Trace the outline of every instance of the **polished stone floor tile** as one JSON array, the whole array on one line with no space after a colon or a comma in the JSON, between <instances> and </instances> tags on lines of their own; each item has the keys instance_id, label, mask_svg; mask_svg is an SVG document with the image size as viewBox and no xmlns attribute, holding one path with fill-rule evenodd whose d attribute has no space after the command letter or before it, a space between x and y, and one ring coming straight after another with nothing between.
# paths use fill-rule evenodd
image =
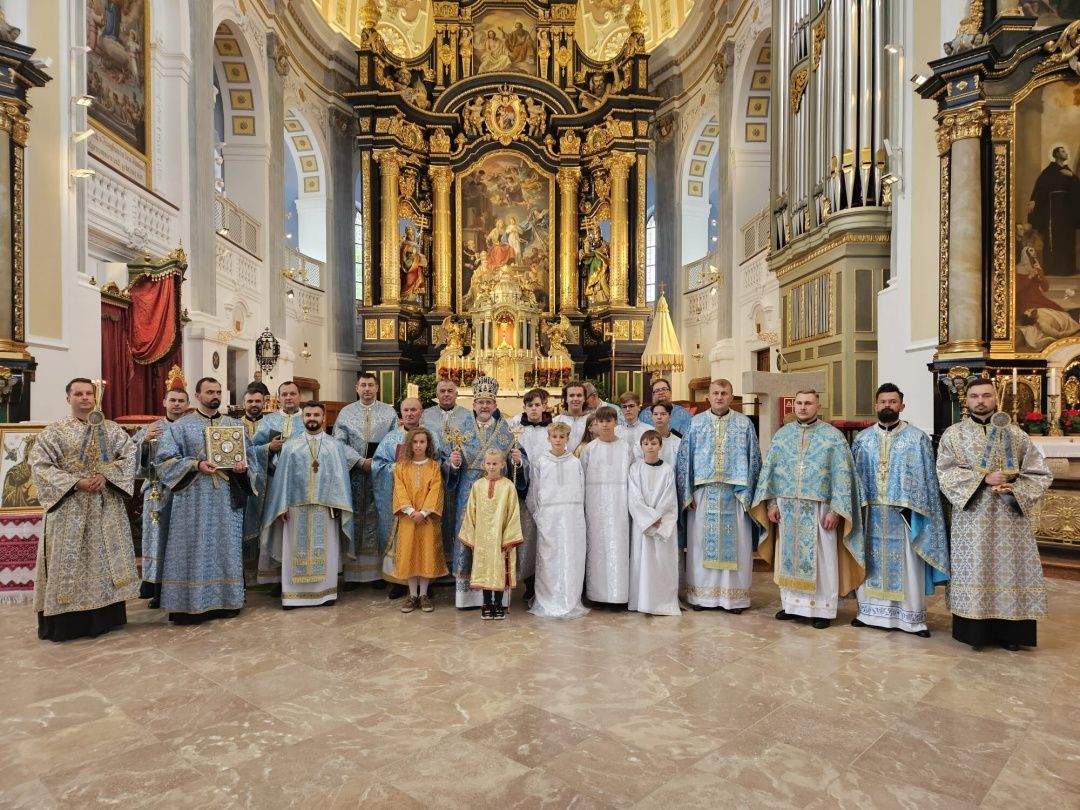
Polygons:
<instances>
[{"instance_id":1,"label":"polished stone floor tile","mask_svg":"<svg viewBox=\"0 0 1080 810\"><path fill-rule=\"evenodd\" d=\"M929 604L930 639L850 627L851 603L828 630L774 620L778 594L766 575L755 575L752 609L739 616L711 610L661 618L601 610L570 622L536 620L515 600L506 622L482 622L477 611L456 611L446 588L437 590L433 614L400 614L400 603L369 587L343 594L337 607L288 611L257 588L239 618L177 628L139 601L129 604L129 626L99 638L54 645L36 640L34 614L26 607L0 608L0 640L7 652L0 698L0 808L309 808L321 810L440 807L609 810L613 808L867 808L1080 807L1080 583L1049 582L1051 618L1039 624L1040 648L1013 654L996 648L977 652L950 639L950 617L939 594Z\"/></svg>"}]
</instances>

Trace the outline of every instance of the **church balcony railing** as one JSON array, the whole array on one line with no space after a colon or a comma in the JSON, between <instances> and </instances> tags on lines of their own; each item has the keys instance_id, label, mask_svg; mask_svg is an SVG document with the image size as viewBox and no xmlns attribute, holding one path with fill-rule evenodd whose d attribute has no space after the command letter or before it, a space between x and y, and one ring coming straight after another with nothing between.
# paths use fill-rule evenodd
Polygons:
<instances>
[{"instance_id":1,"label":"church balcony railing","mask_svg":"<svg viewBox=\"0 0 1080 810\"><path fill-rule=\"evenodd\" d=\"M770 245L771 223L768 208L763 208L741 228L742 238L741 263L745 263L760 253L768 250Z\"/></svg>"},{"instance_id":2,"label":"church balcony railing","mask_svg":"<svg viewBox=\"0 0 1080 810\"><path fill-rule=\"evenodd\" d=\"M215 229L218 235L258 259L263 259L260 248L261 238L261 224L253 217L233 201L221 194L215 194Z\"/></svg>"},{"instance_id":3,"label":"church balcony railing","mask_svg":"<svg viewBox=\"0 0 1080 810\"><path fill-rule=\"evenodd\" d=\"M686 281L685 292L691 292L706 288L718 283L722 278L719 269L719 254L716 250L703 257L685 265L682 270Z\"/></svg>"},{"instance_id":4,"label":"church balcony railing","mask_svg":"<svg viewBox=\"0 0 1080 810\"><path fill-rule=\"evenodd\" d=\"M306 255L293 247L287 248L288 270L290 278L311 288L322 289L321 281L325 264Z\"/></svg>"}]
</instances>

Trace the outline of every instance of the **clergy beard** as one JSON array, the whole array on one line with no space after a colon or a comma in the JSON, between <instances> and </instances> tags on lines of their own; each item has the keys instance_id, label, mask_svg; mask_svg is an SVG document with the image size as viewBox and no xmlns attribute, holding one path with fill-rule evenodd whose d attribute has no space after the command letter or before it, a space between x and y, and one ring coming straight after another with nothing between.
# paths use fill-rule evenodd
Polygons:
<instances>
[{"instance_id":1,"label":"clergy beard","mask_svg":"<svg viewBox=\"0 0 1080 810\"><path fill-rule=\"evenodd\" d=\"M312 420L312 421L305 422L305 427L309 433L317 433L321 427L321 423L317 421Z\"/></svg>"},{"instance_id":2,"label":"clergy beard","mask_svg":"<svg viewBox=\"0 0 1080 810\"><path fill-rule=\"evenodd\" d=\"M213 411L217 411L220 407L221 403L221 399L213 399L204 405L208 410Z\"/></svg>"},{"instance_id":3,"label":"clergy beard","mask_svg":"<svg viewBox=\"0 0 1080 810\"><path fill-rule=\"evenodd\" d=\"M886 407L878 411L878 419L883 424L889 425L895 423L899 418L899 413L891 408Z\"/></svg>"}]
</instances>

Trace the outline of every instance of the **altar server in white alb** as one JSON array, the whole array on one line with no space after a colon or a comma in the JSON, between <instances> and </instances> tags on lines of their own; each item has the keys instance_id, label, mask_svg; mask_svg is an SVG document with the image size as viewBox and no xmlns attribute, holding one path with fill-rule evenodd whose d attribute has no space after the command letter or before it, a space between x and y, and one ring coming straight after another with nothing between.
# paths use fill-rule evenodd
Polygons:
<instances>
[{"instance_id":1,"label":"altar server in white alb","mask_svg":"<svg viewBox=\"0 0 1080 810\"><path fill-rule=\"evenodd\" d=\"M584 507L584 477L580 462L567 448L571 431L570 425L554 422L547 429L550 448L529 457L530 483L527 501L536 523L537 537L535 593L530 613L545 618L577 618L590 612L582 604L581 599L586 563L586 529Z\"/></svg>"},{"instance_id":2,"label":"altar server in white alb","mask_svg":"<svg viewBox=\"0 0 1080 810\"><path fill-rule=\"evenodd\" d=\"M590 414L585 410L586 390L586 384L576 381L570 381L563 389L563 412L554 417L554 421L568 424L571 428L571 434L568 448L572 453L582 441L586 431L586 423ZM616 412L616 421L619 416Z\"/></svg>"},{"instance_id":3,"label":"altar server in white alb","mask_svg":"<svg viewBox=\"0 0 1080 810\"><path fill-rule=\"evenodd\" d=\"M325 407L317 401L308 401L302 411L305 432L285 442L279 456L276 474L271 479L262 538L267 545L262 552L282 567L282 607L287 608L332 604L336 601L342 549L351 549L353 522L350 471L361 459L355 450L324 432Z\"/></svg>"},{"instance_id":4,"label":"altar server in white alb","mask_svg":"<svg viewBox=\"0 0 1080 810\"><path fill-rule=\"evenodd\" d=\"M587 535L586 595L593 602L619 605L628 603L629 570L630 520L628 502L628 478L634 455L628 444L614 434L619 417L615 409L604 405L596 413L595 427L597 438L587 446L581 457L585 480L585 508Z\"/></svg>"},{"instance_id":5,"label":"altar server in white alb","mask_svg":"<svg viewBox=\"0 0 1080 810\"><path fill-rule=\"evenodd\" d=\"M924 432L902 420L903 394L893 383L884 383L876 391L877 424L858 433L852 447L861 498L866 549L866 581L857 589L858 613L851 625L898 629L926 638L931 634L926 624L925 596L932 595L935 584L946 582L949 570L948 545L931 441Z\"/></svg>"},{"instance_id":6,"label":"altar server in white alb","mask_svg":"<svg viewBox=\"0 0 1080 810\"><path fill-rule=\"evenodd\" d=\"M678 516L679 512L674 469L660 458L662 439L655 430L647 430L640 439L642 455L631 467L628 484L629 507L632 518L631 554L628 608L633 611L658 615L680 615L678 596L679 583Z\"/></svg>"},{"instance_id":7,"label":"altar server in white alb","mask_svg":"<svg viewBox=\"0 0 1080 810\"><path fill-rule=\"evenodd\" d=\"M524 412L510 420L510 429L523 453L531 475L532 461L545 453L549 448L547 427L551 424L551 416L543 410L547 393L540 389L532 389L523 396ZM536 570L537 528L529 499L525 496L520 505L520 513L523 541L517 550L517 567L518 575L525 585L524 599L527 605L534 599Z\"/></svg>"},{"instance_id":8,"label":"altar server in white alb","mask_svg":"<svg viewBox=\"0 0 1080 810\"><path fill-rule=\"evenodd\" d=\"M641 412L641 404L640 399L634 391L626 391L620 397L620 410L623 420L616 428L616 435L627 443L631 448L638 460L642 457L640 442L641 437L647 430L651 429L650 425L638 418Z\"/></svg>"},{"instance_id":9,"label":"altar server in white alb","mask_svg":"<svg viewBox=\"0 0 1080 810\"><path fill-rule=\"evenodd\" d=\"M708 394L710 409L694 416L679 446L677 473L680 504L686 511L686 601L696 610L719 608L737 614L750 606L754 546L759 530L748 515L761 466L761 457L753 424L742 414L731 410L732 386L726 378L710 382ZM654 408L654 414L661 414L670 403L660 402Z\"/></svg>"}]
</instances>

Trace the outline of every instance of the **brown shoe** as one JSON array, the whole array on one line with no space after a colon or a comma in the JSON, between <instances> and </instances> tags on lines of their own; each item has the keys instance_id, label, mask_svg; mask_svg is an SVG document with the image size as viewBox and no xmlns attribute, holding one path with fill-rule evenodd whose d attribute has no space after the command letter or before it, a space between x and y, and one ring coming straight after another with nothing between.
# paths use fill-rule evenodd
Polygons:
<instances>
[{"instance_id":1,"label":"brown shoe","mask_svg":"<svg viewBox=\"0 0 1080 810\"><path fill-rule=\"evenodd\" d=\"M419 597L419 605L421 610L428 613L433 612L434 608L431 598L425 594Z\"/></svg>"},{"instance_id":2,"label":"brown shoe","mask_svg":"<svg viewBox=\"0 0 1080 810\"><path fill-rule=\"evenodd\" d=\"M420 606L420 601L418 597L407 597L404 602L400 610L403 613L410 613Z\"/></svg>"}]
</instances>

